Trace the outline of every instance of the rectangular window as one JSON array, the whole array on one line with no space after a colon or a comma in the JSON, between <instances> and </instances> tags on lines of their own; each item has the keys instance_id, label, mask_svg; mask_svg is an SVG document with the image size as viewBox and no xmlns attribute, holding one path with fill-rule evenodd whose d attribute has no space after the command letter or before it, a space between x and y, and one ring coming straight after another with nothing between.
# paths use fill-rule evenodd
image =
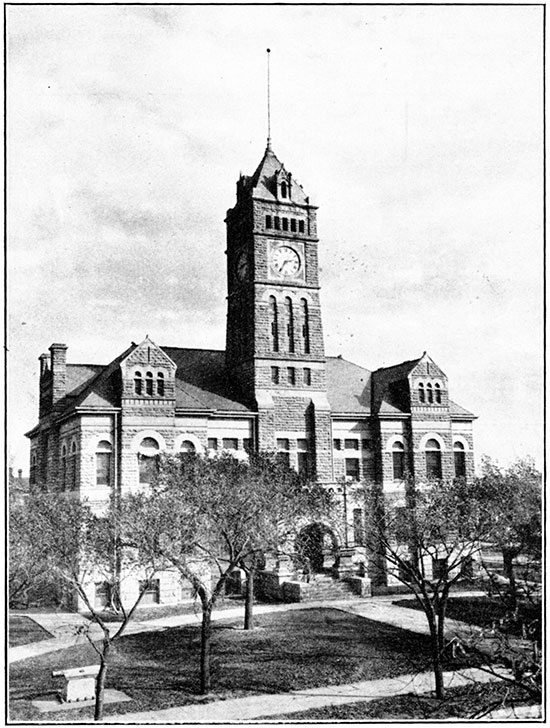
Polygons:
<instances>
[{"instance_id":1,"label":"rectangular window","mask_svg":"<svg viewBox=\"0 0 550 728\"><path fill-rule=\"evenodd\" d=\"M271 229L272 225L272 219L270 215L266 215L266 219L265 221L266 225L265 225L267 229Z\"/></svg>"},{"instance_id":2,"label":"rectangular window","mask_svg":"<svg viewBox=\"0 0 550 728\"><path fill-rule=\"evenodd\" d=\"M307 387L311 385L311 369L309 368L304 368L304 383Z\"/></svg>"},{"instance_id":3,"label":"rectangular window","mask_svg":"<svg viewBox=\"0 0 550 728\"><path fill-rule=\"evenodd\" d=\"M455 476L458 477L466 477L466 472L465 453L460 451L454 451L454 462Z\"/></svg>"},{"instance_id":4,"label":"rectangular window","mask_svg":"<svg viewBox=\"0 0 550 728\"><path fill-rule=\"evenodd\" d=\"M345 439L344 444L345 449L358 450L359 448L359 441L356 439Z\"/></svg>"},{"instance_id":5,"label":"rectangular window","mask_svg":"<svg viewBox=\"0 0 550 728\"><path fill-rule=\"evenodd\" d=\"M442 475L441 460L441 453L433 451L426 451L426 473L428 478L441 479Z\"/></svg>"},{"instance_id":6,"label":"rectangular window","mask_svg":"<svg viewBox=\"0 0 550 728\"><path fill-rule=\"evenodd\" d=\"M97 609L102 609L108 607L110 603L111 591L110 586L108 582L95 582L94 607Z\"/></svg>"},{"instance_id":7,"label":"rectangular window","mask_svg":"<svg viewBox=\"0 0 550 728\"><path fill-rule=\"evenodd\" d=\"M289 453L290 445L288 438L278 438L277 443L278 457L288 466L290 466L290 451Z\"/></svg>"},{"instance_id":8,"label":"rectangular window","mask_svg":"<svg viewBox=\"0 0 550 728\"><path fill-rule=\"evenodd\" d=\"M208 443L207 445L209 449L216 450L218 449L218 442L217 438L208 438Z\"/></svg>"},{"instance_id":9,"label":"rectangular window","mask_svg":"<svg viewBox=\"0 0 550 728\"><path fill-rule=\"evenodd\" d=\"M406 559L402 559L402 562L398 564L398 568L399 578L406 583L410 583L412 581L414 569L412 573L411 570L413 567L411 561Z\"/></svg>"},{"instance_id":10,"label":"rectangular window","mask_svg":"<svg viewBox=\"0 0 550 728\"><path fill-rule=\"evenodd\" d=\"M362 448L365 450L371 450L372 448L372 441L368 439L363 439L362 442Z\"/></svg>"},{"instance_id":11,"label":"rectangular window","mask_svg":"<svg viewBox=\"0 0 550 728\"><path fill-rule=\"evenodd\" d=\"M282 227L283 231L288 231L288 220L285 216L283 219L282 217Z\"/></svg>"},{"instance_id":12,"label":"rectangular window","mask_svg":"<svg viewBox=\"0 0 550 728\"><path fill-rule=\"evenodd\" d=\"M158 460L156 456L151 457L142 455L138 456L139 461L139 484L149 484L154 482L158 473Z\"/></svg>"},{"instance_id":13,"label":"rectangular window","mask_svg":"<svg viewBox=\"0 0 550 728\"><path fill-rule=\"evenodd\" d=\"M355 458L345 458L345 471L348 478L352 480L359 481L360 477L360 472L359 459Z\"/></svg>"},{"instance_id":14,"label":"rectangular window","mask_svg":"<svg viewBox=\"0 0 550 728\"><path fill-rule=\"evenodd\" d=\"M296 232L296 221L295 219L291 219L290 222L290 226L291 232Z\"/></svg>"},{"instance_id":15,"label":"rectangular window","mask_svg":"<svg viewBox=\"0 0 550 728\"><path fill-rule=\"evenodd\" d=\"M253 446L252 442L252 438L244 438L243 441L243 449L247 452L252 452Z\"/></svg>"},{"instance_id":16,"label":"rectangular window","mask_svg":"<svg viewBox=\"0 0 550 728\"><path fill-rule=\"evenodd\" d=\"M160 601L160 586L159 579L154 579L149 582L146 580L139 581L139 586L140 592L144 592L140 605L144 606L145 605L158 604Z\"/></svg>"},{"instance_id":17,"label":"rectangular window","mask_svg":"<svg viewBox=\"0 0 550 728\"><path fill-rule=\"evenodd\" d=\"M447 576L447 558L438 558L440 559L432 558L432 578L435 580L445 579Z\"/></svg>"},{"instance_id":18,"label":"rectangular window","mask_svg":"<svg viewBox=\"0 0 550 728\"><path fill-rule=\"evenodd\" d=\"M403 480L404 476L404 452L398 452L394 451L392 454L393 464L393 480Z\"/></svg>"},{"instance_id":19,"label":"rectangular window","mask_svg":"<svg viewBox=\"0 0 550 728\"><path fill-rule=\"evenodd\" d=\"M110 485L110 476L111 454L107 452L101 452L96 454L96 485ZM64 466L63 475L64 481L66 476L65 469L65 458L63 461Z\"/></svg>"},{"instance_id":20,"label":"rectangular window","mask_svg":"<svg viewBox=\"0 0 550 728\"><path fill-rule=\"evenodd\" d=\"M292 385L295 385L296 379L296 371L294 367L288 367L287 370L288 379L288 383Z\"/></svg>"},{"instance_id":21,"label":"rectangular window","mask_svg":"<svg viewBox=\"0 0 550 728\"><path fill-rule=\"evenodd\" d=\"M300 233L304 233L304 222L305 221L301 220L299 222L299 231Z\"/></svg>"},{"instance_id":22,"label":"rectangular window","mask_svg":"<svg viewBox=\"0 0 550 728\"><path fill-rule=\"evenodd\" d=\"M228 449L237 450L238 448L238 439L236 438L223 438L222 442L223 444L223 449Z\"/></svg>"},{"instance_id":23,"label":"rectangular window","mask_svg":"<svg viewBox=\"0 0 550 728\"><path fill-rule=\"evenodd\" d=\"M271 379L272 383L277 384L279 384L279 367L274 366L272 367L271 368Z\"/></svg>"},{"instance_id":24,"label":"rectangular window","mask_svg":"<svg viewBox=\"0 0 550 728\"><path fill-rule=\"evenodd\" d=\"M353 521L354 541L356 545L363 546L365 545L365 535L363 514L363 510L361 508L357 508L353 510Z\"/></svg>"},{"instance_id":25,"label":"rectangular window","mask_svg":"<svg viewBox=\"0 0 550 728\"><path fill-rule=\"evenodd\" d=\"M342 441L339 439L335 439L334 438L333 443L334 450L336 450L340 451L342 448Z\"/></svg>"},{"instance_id":26,"label":"rectangular window","mask_svg":"<svg viewBox=\"0 0 550 728\"><path fill-rule=\"evenodd\" d=\"M308 439L304 438L299 438L297 441L297 470L299 474L306 478L311 477L311 459L309 451L310 448Z\"/></svg>"},{"instance_id":27,"label":"rectangular window","mask_svg":"<svg viewBox=\"0 0 550 728\"><path fill-rule=\"evenodd\" d=\"M277 230L281 229L280 228L280 218L276 216L274 218L274 228Z\"/></svg>"}]
</instances>

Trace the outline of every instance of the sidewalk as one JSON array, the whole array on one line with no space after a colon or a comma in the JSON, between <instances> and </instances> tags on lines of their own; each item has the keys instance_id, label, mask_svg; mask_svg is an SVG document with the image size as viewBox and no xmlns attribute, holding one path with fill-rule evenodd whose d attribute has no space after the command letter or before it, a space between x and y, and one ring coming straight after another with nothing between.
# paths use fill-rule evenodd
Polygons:
<instances>
[{"instance_id":1,"label":"sidewalk","mask_svg":"<svg viewBox=\"0 0 550 728\"><path fill-rule=\"evenodd\" d=\"M434 689L433 673L421 673L417 675L403 675L399 677L317 688L272 695L266 694L237 699L223 700L172 708L123 714L105 717L103 722L110 723L223 723L263 719L280 715L333 705L338 705L375 700L379 698L408 693L420 694L429 692ZM466 669L461 671L444 673L445 687L456 687L474 682L487 682L499 679L478 669Z\"/></svg>"},{"instance_id":2,"label":"sidewalk","mask_svg":"<svg viewBox=\"0 0 550 728\"><path fill-rule=\"evenodd\" d=\"M104 634L99 626L81 615L70 612L30 613L18 612L19 616L27 616L55 636L50 639L10 648L8 652L8 664L87 642L85 634L77 634L78 627L88 626L90 635L99 640ZM201 611L197 613L177 615L139 622L132 620L125 630L124 635L156 631L186 625L201 625ZM254 614L259 615L271 612L310 608L331 607L339 609L350 602L307 602L309 603L254 604ZM244 606L214 611L212 615L212 621L224 619L244 619ZM113 635L118 628L119 623L109 623Z\"/></svg>"},{"instance_id":3,"label":"sidewalk","mask_svg":"<svg viewBox=\"0 0 550 728\"><path fill-rule=\"evenodd\" d=\"M329 602L305 602L282 604L255 604L254 614L259 615L271 612L313 608L332 608L344 610L365 618L392 625L421 634L427 634L429 630L424 611L396 606L391 603L397 597L388 596ZM8 664L87 642L86 637L82 634L78 635L76 629L89 624L91 636L98 639L102 637L101 628L81 615L69 612L27 613L20 612L20 616L28 616L53 635L55 638L12 648L8 652ZM178 615L140 622L132 620L125 631L126 635L159 630L193 624L200 625L201 616L200 611L195 614ZM213 611L212 620L244 618L244 605L235 608ZM447 633L454 634L458 631L470 633L473 628L468 624L454 620L446 620ZM118 625L112 622L112 632L116 631Z\"/></svg>"}]
</instances>

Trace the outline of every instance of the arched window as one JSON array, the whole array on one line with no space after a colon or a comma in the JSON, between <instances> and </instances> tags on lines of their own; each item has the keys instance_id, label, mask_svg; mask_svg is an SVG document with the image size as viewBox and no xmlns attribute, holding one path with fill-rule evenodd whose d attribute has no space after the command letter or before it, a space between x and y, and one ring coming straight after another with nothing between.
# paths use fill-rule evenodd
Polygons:
<instances>
[{"instance_id":1,"label":"arched window","mask_svg":"<svg viewBox=\"0 0 550 728\"><path fill-rule=\"evenodd\" d=\"M196 448L194 444L194 443L189 440L183 440L180 446L180 452L188 454L192 454L196 452Z\"/></svg>"},{"instance_id":2,"label":"arched window","mask_svg":"<svg viewBox=\"0 0 550 728\"><path fill-rule=\"evenodd\" d=\"M418 392L419 400L422 404L426 401L424 385L423 383L420 383L418 387Z\"/></svg>"},{"instance_id":3,"label":"arched window","mask_svg":"<svg viewBox=\"0 0 550 728\"><path fill-rule=\"evenodd\" d=\"M271 345L272 351L277 352L279 351L279 339L278 316L278 308L276 299L273 295L269 299L270 324L271 332Z\"/></svg>"},{"instance_id":4,"label":"arched window","mask_svg":"<svg viewBox=\"0 0 550 728\"><path fill-rule=\"evenodd\" d=\"M427 399L428 403L433 403L433 391L432 386L429 382L427 385Z\"/></svg>"},{"instance_id":5,"label":"arched window","mask_svg":"<svg viewBox=\"0 0 550 728\"><path fill-rule=\"evenodd\" d=\"M306 299L301 299L302 319L303 324L302 326L303 348L304 353L309 354L310 352L310 344L309 321L309 317L308 304Z\"/></svg>"},{"instance_id":6,"label":"arched window","mask_svg":"<svg viewBox=\"0 0 550 728\"><path fill-rule=\"evenodd\" d=\"M140 395L142 394L143 390L143 384L142 375L140 371L136 371L135 373L134 382L134 386L135 394Z\"/></svg>"},{"instance_id":7,"label":"arched window","mask_svg":"<svg viewBox=\"0 0 550 728\"><path fill-rule=\"evenodd\" d=\"M435 402L440 405L442 400L441 395L441 388L440 386L437 382L434 386L435 394Z\"/></svg>"},{"instance_id":8,"label":"arched window","mask_svg":"<svg viewBox=\"0 0 550 728\"><path fill-rule=\"evenodd\" d=\"M146 375L146 394L150 396L154 395L153 394L153 376L152 372L147 372Z\"/></svg>"},{"instance_id":9,"label":"arched window","mask_svg":"<svg viewBox=\"0 0 550 728\"><path fill-rule=\"evenodd\" d=\"M64 443L61 449L61 480L62 488L65 489L67 485L67 448Z\"/></svg>"},{"instance_id":10,"label":"arched window","mask_svg":"<svg viewBox=\"0 0 550 728\"><path fill-rule=\"evenodd\" d=\"M164 396L165 392L165 383L164 374L160 371L157 376L157 392L158 396Z\"/></svg>"},{"instance_id":11,"label":"arched window","mask_svg":"<svg viewBox=\"0 0 550 728\"><path fill-rule=\"evenodd\" d=\"M442 475L441 458L441 448L439 442L432 438L427 441L425 446L426 456L426 474L428 478L435 479L441 479Z\"/></svg>"},{"instance_id":12,"label":"arched window","mask_svg":"<svg viewBox=\"0 0 550 728\"><path fill-rule=\"evenodd\" d=\"M149 484L154 481L158 473L158 457L160 450L158 442L153 437L145 437L140 444L138 457L139 473L139 482L142 484Z\"/></svg>"},{"instance_id":13,"label":"arched window","mask_svg":"<svg viewBox=\"0 0 550 728\"><path fill-rule=\"evenodd\" d=\"M100 440L96 449L96 485L110 485L111 481L111 468L112 446L107 440Z\"/></svg>"},{"instance_id":14,"label":"arched window","mask_svg":"<svg viewBox=\"0 0 550 728\"><path fill-rule=\"evenodd\" d=\"M285 300L286 307L287 321L287 331L288 349L289 353L294 353L295 349L294 338L294 319L293 304L291 299L288 296Z\"/></svg>"},{"instance_id":15,"label":"arched window","mask_svg":"<svg viewBox=\"0 0 550 728\"><path fill-rule=\"evenodd\" d=\"M454 462L454 469L456 477L466 477L466 470L465 449L463 443L456 441L453 446Z\"/></svg>"},{"instance_id":16,"label":"arched window","mask_svg":"<svg viewBox=\"0 0 550 728\"><path fill-rule=\"evenodd\" d=\"M76 441L71 442L70 453L70 484L72 488L76 488L77 480L77 456L76 458L77 448Z\"/></svg>"},{"instance_id":17,"label":"arched window","mask_svg":"<svg viewBox=\"0 0 550 728\"><path fill-rule=\"evenodd\" d=\"M403 443L397 441L393 444L392 449L393 478L395 480L403 480L405 473L405 449Z\"/></svg>"},{"instance_id":18,"label":"arched window","mask_svg":"<svg viewBox=\"0 0 550 728\"><path fill-rule=\"evenodd\" d=\"M282 198L286 198L287 196L287 184L284 180L281 184L281 196Z\"/></svg>"}]
</instances>

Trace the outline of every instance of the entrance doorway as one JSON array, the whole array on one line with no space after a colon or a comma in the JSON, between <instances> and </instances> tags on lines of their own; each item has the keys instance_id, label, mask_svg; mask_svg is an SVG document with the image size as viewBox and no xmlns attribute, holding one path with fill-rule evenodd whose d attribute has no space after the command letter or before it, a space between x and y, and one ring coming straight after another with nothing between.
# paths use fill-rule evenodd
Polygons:
<instances>
[{"instance_id":1,"label":"entrance doorway","mask_svg":"<svg viewBox=\"0 0 550 728\"><path fill-rule=\"evenodd\" d=\"M318 573L322 571L333 564L337 556L337 541L332 531L325 524L315 523L309 525L301 530L296 540L296 551L304 560L308 558L312 571Z\"/></svg>"}]
</instances>

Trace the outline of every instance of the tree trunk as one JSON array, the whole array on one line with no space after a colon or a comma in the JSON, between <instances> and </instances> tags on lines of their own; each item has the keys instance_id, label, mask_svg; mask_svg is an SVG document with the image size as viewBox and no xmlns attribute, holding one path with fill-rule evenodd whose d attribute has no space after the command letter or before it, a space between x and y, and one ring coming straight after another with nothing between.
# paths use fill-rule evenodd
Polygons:
<instances>
[{"instance_id":1,"label":"tree trunk","mask_svg":"<svg viewBox=\"0 0 550 728\"><path fill-rule=\"evenodd\" d=\"M210 661L211 635L211 619L213 604L211 600L206 601L208 602L203 603L203 607L201 633L201 653L200 676L200 692L204 695L209 693L211 688Z\"/></svg>"},{"instance_id":2,"label":"tree trunk","mask_svg":"<svg viewBox=\"0 0 550 728\"><path fill-rule=\"evenodd\" d=\"M105 680L106 676L108 659L111 646L109 637L105 637L103 641L103 650L100 659L100 669L96 678L95 695L95 702L94 721L101 721L103 717Z\"/></svg>"},{"instance_id":3,"label":"tree trunk","mask_svg":"<svg viewBox=\"0 0 550 728\"><path fill-rule=\"evenodd\" d=\"M442 661L442 643L440 646L440 636L439 632L441 627L441 621L437 625L434 613L431 610L426 612L429 624L431 645L433 670L435 681L435 689L436 697L440 700L444 700L444 687Z\"/></svg>"},{"instance_id":4,"label":"tree trunk","mask_svg":"<svg viewBox=\"0 0 550 728\"><path fill-rule=\"evenodd\" d=\"M515 611L517 607L517 590L515 576L515 572L513 560L515 552L511 549L502 548L503 562L503 568L505 575L509 582L509 592L510 606L511 610Z\"/></svg>"},{"instance_id":5,"label":"tree trunk","mask_svg":"<svg viewBox=\"0 0 550 728\"><path fill-rule=\"evenodd\" d=\"M254 628L253 610L254 590L254 583L255 569L250 569L246 571L245 609L244 628L246 630L253 630Z\"/></svg>"}]
</instances>

